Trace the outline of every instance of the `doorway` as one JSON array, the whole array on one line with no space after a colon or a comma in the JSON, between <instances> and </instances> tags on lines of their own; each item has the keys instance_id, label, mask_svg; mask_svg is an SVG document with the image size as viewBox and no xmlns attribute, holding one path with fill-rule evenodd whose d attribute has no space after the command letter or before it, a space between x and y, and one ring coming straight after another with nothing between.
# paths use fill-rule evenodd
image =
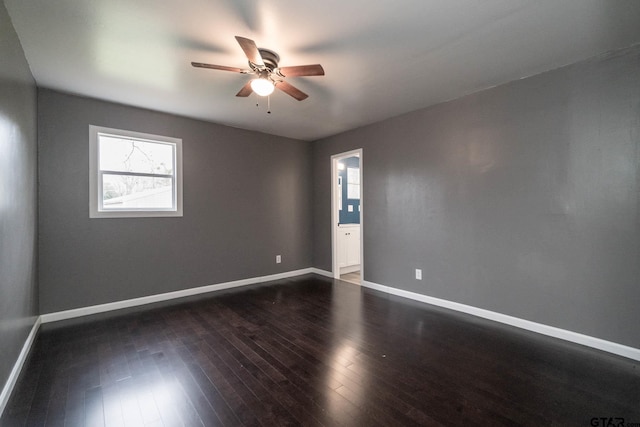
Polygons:
<instances>
[{"instance_id":1,"label":"doorway","mask_svg":"<svg viewBox=\"0 0 640 427\"><path fill-rule=\"evenodd\" d=\"M332 196L331 200L332 248L333 274L334 278L343 280L356 284L361 285L363 278L363 215L364 211L363 202L363 149L359 149L334 155L331 158Z\"/></svg>"}]
</instances>

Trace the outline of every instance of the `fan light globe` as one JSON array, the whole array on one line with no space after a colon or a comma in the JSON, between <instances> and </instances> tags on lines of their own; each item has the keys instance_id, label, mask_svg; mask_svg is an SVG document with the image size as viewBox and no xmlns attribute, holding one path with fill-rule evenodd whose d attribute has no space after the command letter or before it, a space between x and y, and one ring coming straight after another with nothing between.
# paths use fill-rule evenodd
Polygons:
<instances>
[{"instance_id":1,"label":"fan light globe","mask_svg":"<svg viewBox=\"0 0 640 427\"><path fill-rule=\"evenodd\" d=\"M266 79L262 78L258 78L251 81L251 87L253 91L257 94L261 96L267 96L271 94L274 90L274 84L270 81Z\"/></svg>"}]
</instances>

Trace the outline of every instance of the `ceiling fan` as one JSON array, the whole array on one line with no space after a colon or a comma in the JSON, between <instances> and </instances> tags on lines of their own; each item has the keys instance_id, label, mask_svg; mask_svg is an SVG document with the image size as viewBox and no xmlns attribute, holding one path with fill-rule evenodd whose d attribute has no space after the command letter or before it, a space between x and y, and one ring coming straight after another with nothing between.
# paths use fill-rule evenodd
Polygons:
<instances>
[{"instance_id":1,"label":"ceiling fan","mask_svg":"<svg viewBox=\"0 0 640 427\"><path fill-rule=\"evenodd\" d=\"M323 67L319 64L296 66L278 67L279 55L271 50L257 47L254 41L243 37L237 36L235 37L248 59L249 69L194 62L190 63L195 67L235 72L257 76L245 84L235 96L242 97L247 97L253 92L261 96L268 96L276 88L291 96L299 101L306 99L308 95L282 79L286 77L313 76L321 76L325 75Z\"/></svg>"}]
</instances>

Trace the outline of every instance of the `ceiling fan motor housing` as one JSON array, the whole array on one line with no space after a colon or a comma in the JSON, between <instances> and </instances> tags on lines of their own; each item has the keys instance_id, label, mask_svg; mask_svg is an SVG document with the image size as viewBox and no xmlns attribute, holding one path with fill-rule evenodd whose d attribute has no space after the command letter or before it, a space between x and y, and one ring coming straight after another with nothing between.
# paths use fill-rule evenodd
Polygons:
<instances>
[{"instance_id":1,"label":"ceiling fan motor housing","mask_svg":"<svg viewBox=\"0 0 640 427\"><path fill-rule=\"evenodd\" d=\"M280 58L278 54L271 50L263 48L259 48L258 50L266 67L271 71L277 68Z\"/></svg>"}]
</instances>

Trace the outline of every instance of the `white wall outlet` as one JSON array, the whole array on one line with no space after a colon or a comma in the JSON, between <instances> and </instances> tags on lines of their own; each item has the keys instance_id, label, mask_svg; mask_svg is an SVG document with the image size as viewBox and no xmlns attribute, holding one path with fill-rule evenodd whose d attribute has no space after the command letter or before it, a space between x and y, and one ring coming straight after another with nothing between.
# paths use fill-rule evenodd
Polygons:
<instances>
[{"instance_id":1,"label":"white wall outlet","mask_svg":"<svg viewBox=\"0 0 640 427\"><path fill-rule=\"evenodd\" d=\"M282 262L281 255L276 255L276 263L278 264Z\"/></svg>"},{"instance_id":2,"label":"white wall outlet","mask_svg":"<svg viewBox=\"0 0 640 427\"><path fill-rule=\"evenodd\" d=\"M415 272L415 276L416 280L422 280L422 270L420 269L416 269Z\"/></svg>"}]
</instances>

